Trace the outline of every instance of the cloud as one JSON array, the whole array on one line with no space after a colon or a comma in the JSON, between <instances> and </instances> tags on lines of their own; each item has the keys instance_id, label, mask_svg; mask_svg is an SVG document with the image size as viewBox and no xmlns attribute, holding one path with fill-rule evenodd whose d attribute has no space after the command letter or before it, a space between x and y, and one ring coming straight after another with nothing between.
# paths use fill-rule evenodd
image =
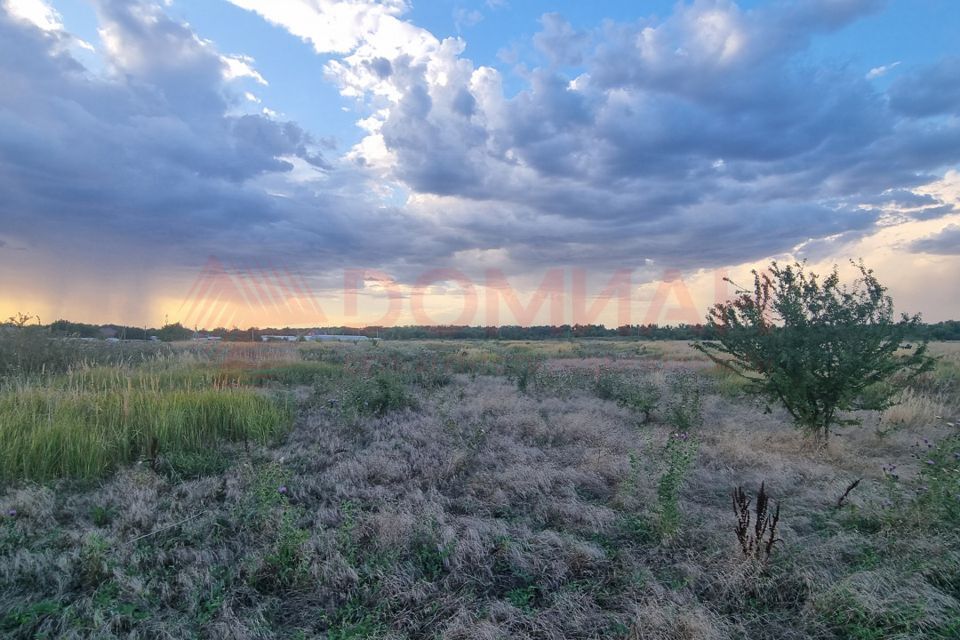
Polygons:
<instances>
[{"instance_id":1,"label":"cloud","mask_svg":"<svg viewBox=\"0 0 960 640\"><path fill-rule=\"evenodd\" d=\"M540 20L543 30L535 35L533 39L534 45L551 60L552 64L574 66L582 64L584 51L589 43L589 35L585 32L576 30L559 13L545 13Z\"/></svg>"},{"instance_id":2,"label":"cloud","mask_svg":"<svg viewBox=\"0 0 960 640\"><path fill-rule=\"evenodd\" d=\"M62 16L53 8L42 0L3 0L2 5L11 16L28 22L45 31L61 31L63 27Z\"/></svg>"},{"instance_id":3,"label":"cloud","mask_svg":"<svg viewBox=\"0 0 960 640\"><path fill-rule=\"evenodd\" d=\"M884 65L873 68L869 70L865 77L868 80L876 79L884 76L902 63L899 60L888 65Z\"/></svg>"},{"instance_id":4,"label":"cloud","mask_svg":"<svg viewBox=\"0 0 960 640\"><path fill-rule=\"evenodd\" d=\"M96 4L108 73L95 75L60 46L59 34L42 31L0 10L0 83L18 90L0 93L0 213L5 237L78 268L91 264L113 269L133 264L158 268L203 263L210 254L240 261L281 255L303 267L327 269L345 262L363 263L377 252L402 258L408 250L429 255L410 221L400 224L397 210L365 196L367 176L348 166L345 170L323 155L329 143L316 139L296 123L242 110L249 102L231 90L231 75L216 47L166 15L159 4L103 1ZM394 231L387 237L371 237L366 228L390 225Z\"/></svg>"},{"instance_id":5,"label":"cloud","mask_svg":"<svg viewBox=\"0 0 960 640\"><path fill-rule=\"evenodd\" d=\"M226 80L232 80L242 78L250 78L259 84L265 86L269 84L257 70L252 66L254 61L250 56L236 55L224 55L219 57L226 67L225 76Z\"/></svg>"},{"instance_id":6,"label":"cloud","mask_svg":"<svg viewBox=\"0 0 960 640\"><path fill-rule=\"evenodd\" d=\"M579 259L613 267L650 258L690 266L712 266L785 252L813 238L868 234L895 203L888 197L887 208L863 207L891 190L908 195L960 159L960 131L954 123L904 121L859 73L844 66L807 67L798 58L814 36L835 31L883 6L872 0L780 4L748 12L731 2L703 1L680 5L666 19L607 24L592 33L578 33L559 15L547 14L534 41L554 65L578 65L578 76L570 77L550 67L530 70L527 88L510 98L504 94L500 72L462 57L463 43L456 39L439 40L424 30L402 21L412 46L392 54L380 31L372 31L346 56L329 64L330 74L344 94L368 99L371 110L363 125L370 135L351 152L353 158L417 193L441 197L413 202L407 209L418 216L422 207L475 241L479 250L504 250L511 259L537 266ZM393 74L371 72L373 57L389 59ZM935 217L949 211L932 202L915 213ZM442 201L442 213L431 208Z\"/></svg>"},{"instance_id":7,"label":"cloud","mask_svg":"<svg viewBox=\"0 0 960 640\"><path fill-rule=\"evenodd\" d=\"M284 27L293 34L312 44L317 53L348 53L377 33L382 34L397 31L397 17L407 10L407 3L403 0L355 0L351 1L335 0L290 0L283 2L256 0L229 0L233 5L258 13L271 23Z\"/></svg>"},{"instance_id":8,"label":"cloud","mask_svg":"<svg viewBox=\"0 0 960 640\"><path fill-rule=\"evenodd\" d=\"M0 83L19 90L0 94L0 210L6 233L39 246L104 245L103 236L126 258L201 259L212 253L227 261L277 255L303 269L335 269L354 264L379 268L408 280L427 268L451 266L468 270L506 265L516 274L556 265L581 265L603 270L648 265L690 269L737 264L795 251L818 255L869 235L894 218L933 219L952 212L952 202L924 190L960 160L960 126L954 118L925 117L952 109L932 87L953 73L949 62L907 71L884 93L859 70L841 63L812 65L809 43L881 8L875 0L822 0L768 4L750 11L724 0L683 2L663 19L647 18L580 31L560 15L546 14L533 41L548 63L525 68L521 90L505 92L502 71L470 61L462 38L440 38L407 20L405 1L290 0L286 3L231 0L310 44L325 60L325 77L358 103L362 140L337 158L320 138L250 100L236 80L266 83L243 54L227 56L154 3L100 0L97 4L107 74L94 74L56 43L59 36L0 13Z\"/></svg>"},{"instance_id":9,"label":"cloud","mask_svg":"<svg viewBox=\"0 0 960 640\"><path fill-rule=\"evenodd\" d=\"M484 16L479 10L470 10L463 7L459 7L455 10L453 15L455 26L458 32L465 28L469 28L475 26L484 20Z\"/></svg>"},{"instance_id":10,"label":"cloud","mask_svg":"<svg viewBox=\"0 0 960 640\"><path fill-rule=\"evenodd\" d=\"M925 117L951 113L960 115L960 56L944 57L936 63L919 68L897 79L890 88L890 102L893 109L910 117Z\"/></svg>"},{"instance_id":11,"label":"cloud","mask_svg":"<svg viewBox=\"0 0 960 640\"><path fill-rule=\"evenodd\" d=\"M922 253L944 255L960 255L960 225L956 224L950 224L939 232L930 236L916 240L910 246L910 250L917 253Z\"/></svg>"}]
</instances>

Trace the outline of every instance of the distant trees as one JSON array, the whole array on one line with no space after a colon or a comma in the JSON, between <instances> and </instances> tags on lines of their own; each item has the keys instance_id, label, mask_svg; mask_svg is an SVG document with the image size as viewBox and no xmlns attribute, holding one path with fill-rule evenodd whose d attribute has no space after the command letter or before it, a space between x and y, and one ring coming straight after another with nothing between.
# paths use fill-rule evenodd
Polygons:
<instances>
[{"instance_id":1,"label":"distant trees","mask_svg":"<svg viewBox=\"0 0 960 640\"><path fill-rule=\"evenodd\" d=\"M171 342L175 341L188 340L192 338L194 331L184 327L179 323L165 325L154 333L159 339L165 342Z\"/></svg>"},{"instance_id":2,"label":"distant trees","mask_svg":"<svg viewBox=\"0 0 960 640\"><path fill-rule=\"evenodd\" d=\"M854 263L860 277L850 286L841 284L836 266L824 279L807 271L802 263L782 266L773 261L767 273L754 272L753 291L739 290L736 298L716 306L708 312L708 322L716 334L716 341L697 343L696 347L720 365L750 380L753 389L781 402L797 424L825 445L831 426L847 423L837 413L856 408L882 408L889 405L894 389L882 384L896 374L915 375L932 367L933 360L926 355L926 340L907 353L899 354L905 340L920 332L920 316L894 318L893 302L872 272L861 263ZM864 396L871 397L871 406L865 407Z\"/></svg>"},{"instance_id":3,"label":"distant trees","mask_svg":"<svg viewBox=\"0 0 960 640\"><path fill-rule=\"evenodd\" d=\"M90 324L72 322L65 320L58 320L50 324L50 330L52 334L65 337L97 338L101 335L99 326Z\"/></svg>"},{"instance_id":4,"label":"distant trees","mask_svg":"<svg viewBox=\"0 0 960 640\"><path fill-rule=\"evenodd\" d=\"M597 324L472 326L446 325L426 326L422 325L394 326L286 328L228 328L220 327L204 330L204 334L218 337L225 341L259 341L262 335L301 335L307 333L322 333L364 336L389 340L445 339L468 340L534 340L628 338L650 341L666 340L707 341L716 339L718 325L709 322L704 324L659 325L655 324L627 324L612 328ZM20 313L0 323L0 328L33 327L47 330L50 336L64 338L94 338L115 337L124 340L144 340L156 336L165 342L189 340L195 332L179 323L169 324L159 329L109 324L104 325L75 322L62 319L47 325L41 325L38 316ZM915 323L910 326L908 338L912 340L960 340L960 321L946 321L929 325Z\"/></svg>"}]
</instances>

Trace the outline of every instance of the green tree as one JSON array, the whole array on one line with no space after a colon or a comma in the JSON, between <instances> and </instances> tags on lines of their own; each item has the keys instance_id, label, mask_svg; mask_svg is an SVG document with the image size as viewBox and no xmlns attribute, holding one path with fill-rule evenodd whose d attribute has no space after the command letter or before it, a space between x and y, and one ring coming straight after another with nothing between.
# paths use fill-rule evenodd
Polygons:
<instances>
[{"instance_id":1,"label":"green tree","mask_svg":"<svg viewBox=\"0 0 960 640\"><path fill-rule=\"evenodd\" d=\"M179 323L167 324L155 332L159 339L165 342L188 340L192 337L193 331L184 327Z\"/></svg>"},{"instance_id":2,"label":"green tree","mask_svg":"<svg viewBox=\"0 0 960 640\"><path fill-rule=\"evenodd\" d=\"M716 305L707 315L708 324L717 337L715 341L695 343L695 347L717 363L750 380L752 389L781 402L797 424L825 446L832 426L856 422L839 418L840 411L865 408L880 409L891 405L896 388L886 383L896 374L910 377L932 368L934 360L927 355L926 341L904 351L904 338L915 334L920 324L920 315L895 317L893 302L873 273L860 262L852 262L860 276L849 286L841 283L836 265L824 279L807 271L802 263L782 266L774 261L766 273L754 272L753 291L740 289L732 300Z\"/></svg>"}]
</instances>

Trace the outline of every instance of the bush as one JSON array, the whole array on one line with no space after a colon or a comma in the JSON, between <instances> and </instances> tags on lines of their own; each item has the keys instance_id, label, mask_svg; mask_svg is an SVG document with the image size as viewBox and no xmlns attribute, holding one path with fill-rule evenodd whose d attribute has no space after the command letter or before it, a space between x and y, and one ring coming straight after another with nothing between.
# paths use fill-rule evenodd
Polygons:
<instances>
[{"instance_id":1,"label":"bush","mask_svg":"<svg viewBox=\"0 0 960 640\"><path fill-rule=\"evenodd\" d=\"M510 354L505 363L505 374L508 379L515 382L519 391L526 393L530 385L534 383L537 374L540 370L543 363L541 358L523 353Z\"/></svg>"},{"instance_id":2,"label":"bush","mask_svg":"<svg viewBox=\"0 0 960 640\"><path fill-rule=\"evenodd\" d=\"M660 393L658 388L648 381L636 379L630 379L607 370L602 370L597 377L594 386L594 391L597 396L602 399L615 401L621 406L641 415L643 422L648 422L651 414L656 408L660 399Z\"/></svg>"},{"instance_id":3,"label":"bush","mask_svg":"<svg viewBox=\"0 0 960 640\"><path fill-rule=\"evenodd\" d=\"M678 372L671 377L669 381L671 396L666 412L666 417L669 424L680 432L687 432L699 428L702 424L702 405L699 381L696 375L690 372Z\"/></svg>"},{"instance_id":4,"label":"bush","mask_svg":"<svg viewBox=\"0 0 960 640\"><path fill-rule=\"evenodd\" d=\"M879 384L899 373L909 378L932 368L933 360L926 355L926 342L904 355L897 355L906 337L916 332L920 324L919 316L894 318L893 303L886 290L862 263L854 263L860 275L851 288L841 284L836 267L822 280L799 263L783 267L773 261L767 274L754 273L754 291L741 290L735 299L715 306L708 314L708 324L718 337L716 342L698 343L694 346L717 363L748 379L752 389L781 402L799 426L825 444L832 426L851 423L837 416L842 411L863 408L881 409L891 404L891 397ZM869 388L870 402L865 402L864 394Z\"/></svg>"},{"instance_id":5,"label":"bush","mask_svg":"<svg viewBox=\"0 0 960 640\"><path fill-rule=\"evenodd\" d=\"M354 379L346 386L343 402L343 409L362 415L372 414L381 417L391 411L417 406L414 398L408 391L397 375L383 371L368 377L358 377Z\"/></svg>"}]
</instances>

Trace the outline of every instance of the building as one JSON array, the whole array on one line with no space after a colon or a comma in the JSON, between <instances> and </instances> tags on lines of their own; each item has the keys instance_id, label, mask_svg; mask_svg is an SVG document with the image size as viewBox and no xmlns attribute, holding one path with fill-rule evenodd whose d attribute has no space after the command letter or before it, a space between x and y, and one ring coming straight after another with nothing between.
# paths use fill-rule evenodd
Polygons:
<instances>
[{"instance_id":1,"label":"building","mask_svg":"<svg viewBox=\"0 0 960 640\"><path fill-rule=\"evenodd\" d=\"M369 340L368 336L356 335L338 335L316 334L304 336L304 340L314 342L361 342Z\"/></svg>"}]
</instances>

